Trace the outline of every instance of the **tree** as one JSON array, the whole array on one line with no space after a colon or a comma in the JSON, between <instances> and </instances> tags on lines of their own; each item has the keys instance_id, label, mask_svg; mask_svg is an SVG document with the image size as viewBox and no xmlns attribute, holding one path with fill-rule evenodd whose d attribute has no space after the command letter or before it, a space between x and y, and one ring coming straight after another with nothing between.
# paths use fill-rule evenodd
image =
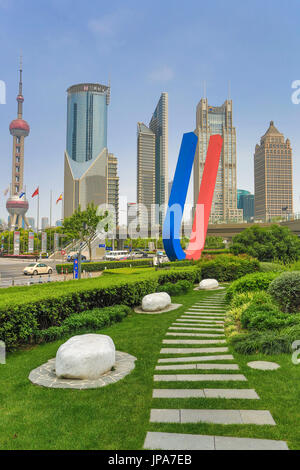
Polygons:
<instances>
[{"instance_id":1,"label":"tree","mask_svg":"<svg viewBox=\"0 0 300 470\"><path fill-rule=\"evenodd\" d=\"M300 239L287 227L277 225L273 225L269 227L262 227L258 225L253 225L234 237L230 250L233 254L237 255L243 253L251 255L261 261L270 261L270 262L278 260L284 263L292 262L300 258Z\"/></svg>"},{"instance_id":2,"label":"tree","mask_svg":"<svg viewBox=\"0 0 300 470\"><path fill-rule=\"evenodd\" d=\"M107 215L107 212L102 215L97 214L97 209L92 202L91 204L88 205L86 210L82 211L80 207L74 212L72 216L64 220L63 227L64 233L70 236L74 239L77 239L81 241L86 243L88 247L90 260L92 260L92 242L97 232L97 227L100 221L104 219Z\"/></svg>"}]
</instances>

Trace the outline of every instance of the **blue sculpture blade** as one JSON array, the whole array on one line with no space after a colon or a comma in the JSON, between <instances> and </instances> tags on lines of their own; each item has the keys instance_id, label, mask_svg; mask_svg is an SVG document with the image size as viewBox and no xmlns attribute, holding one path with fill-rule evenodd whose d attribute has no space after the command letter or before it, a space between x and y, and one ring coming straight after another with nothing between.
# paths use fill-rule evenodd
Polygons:
<instances>
[{"instance_id":1,"label":"blue sculpture blade","mask_svg":"<svg viewBox=\"0 0 300 470\"><path fill-rule=\"evenodd\" d=\"M190 132L183 135L179 156L176 168L168 206L163 228L163 243L166 254L171 261L180 260L185 259L186 255L181 246L180 241L180 232L183 213L187 195L188 188L191 176L198 138L194 132Z\"/></svg>"}]
</instances>

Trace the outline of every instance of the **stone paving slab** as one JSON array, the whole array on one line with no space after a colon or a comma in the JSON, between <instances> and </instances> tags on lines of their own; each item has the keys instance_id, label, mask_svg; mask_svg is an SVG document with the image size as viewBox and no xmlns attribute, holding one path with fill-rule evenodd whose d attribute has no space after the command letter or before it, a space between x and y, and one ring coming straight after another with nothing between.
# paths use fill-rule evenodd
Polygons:
<instances>
[{"instance_id":1,"label":"stone paving slab","mask_svg":"<svg viewBox=\"0 0 300 470\"><path fill-rule=\"evenodd\" d=\"M205 395L203 390L199 389L154 389L153 392L153 398L205 398Z\"/></svg>"},{"instance_id":2,"label":"stone paving slab","mask_svg":"<svg viewBox=\"0 0 300 470\"><path fill-rule=\"evenodd\" d=\"M236 364L183 364L181 365L173 365L157 366L156 365L155 370L186 370L190 369L205 370L239 370L239 366Z\"/></svg>"},{"instance_id":3,"label":"stone paving slab","mask_svg":"<svg viewBox=\"0 0 300 470\"><path fill-rule=\"evenodd\" d=\"M200 331L213 331L224 332L224 328L205 328L189 327L185 327L179 326L181 327L176 326L178 327L170 327L167 329L172 330L183 330Z\"/></svg>"},{"instance_id":4,"label":"stone paving slab","mask_svg":"<svg viewBox=\"0 0 300 470\"><path fill-rule=\"evenodd\" d=\"M226 343L226 340L213 339L211 340L207 339L203 340L180 339L168 340L170 339L166 339L162 341L164 345L165 344L192 344L190 345L197 344L213 344Z\"/></svg>"},{"instance_id":5,"label":"stone paving slab","mask_svg":"<svg viewBox=\"0 0 300 470\"><path fill-rule=\"evenodd\" d=\"M159 375L154 375L154 381L156 382L160 381L167 382L171 381L175 382L180 381L192 382L205 381L247 381L246 377L241 374L173 374L175 375L170 374L166 375L163 374Z\"/></svg>"},{"instance_id":6,"label":"stone paving slab","mask_svg":"<svg viewBox=\"0 0 300 470\"><path fill-rule=\"evenodd\" d=\"M198 315L188 314L184 314L182 315L181 315L180 319L188 319L199 320L201 321L202 319L214 321L223 321L224 319L224 318L220 316L216 316Z\"/></svg>"},{"instance_id":7,"label":"stone paving slab","mask_svg":"<svg viewBox=\"0 0 300 470\"><path fill-rule=\"evenodd\" d=\"M172 325L174 327L179 327L182 329L187 329L186 327L208 328L211 332L213 330L215 331L219 329L222 329L223 332L225 327L219 324L219 325L210 324L210 322L206 323L198 324L200 323L179 323L173 322Z\"/></svg>"},{"instance_id":8,"label":"stone paving slab","mask_svg":"<svg viewBox=\"0 0 300 470\"><path fill-rule=\"evenodd\" d=\"M197 423L201 422L219 424L244 424L267 425L276 425L269 411L263 410L223 410L201 409L151 409L150 422L188 423Z\"/></svg>"},{"instance_id":9,"label":"stone paving slab","mask_svg":"<svg viewBox=\"0 0 300 470\"><path fill-rule=\"evenodd\" d=\"M206 320L198 319L200 320L194 319L189 319L185 318L183 319L177 319L176 322L180 322L189 323L189 322L196 323L203 323L220 324L224 324L224 322L220 320Z\"/></svg>"},{"instance_id":10,"label":"stone paving slab","mask_svg":"<svg viewBox=\"0 0 300 470\"><path fill-rule=\"evenodd\" d=\"M150 415L150 422L157 422L164 423L162 422L169 423L180 423L180 410L178 409L169 409L161 410L157 409L159 410L151 410Z\"/></svg>"},{"instance_id":11,"label":"stone paving slab","mask_svg":"<svg viewBox=\"0 0 300 470\"><path fill-rule=\"evenodd\" d=\"M160 354L182 354L201 353L213 353L224 352L228 352L228 347L224 347L208 348L202 347L204 348L163 348L160 350Z\"/></svg>"},{"instance_id":12,"label":"stone paving slab","mask_svg":"<svg viewBox=\"0 0 300 470\"><path fill-rule=\"evenodd\" d=\"M260 399L254 389L153 389L153 398L214 398L237 399Z\"/></svg>"},{"instance_id":13,"label":"stone paving slab","mask_svg":"<svg viewBox=\"0 0 300 470\"><path fill-rule=\"evenodd\" d=\"M225 312L226 310L226 308L214 308L203 306L199 307L193 306L191 307L189 307L189 309L197 311L205 311L205 310L213 312Z\"/></svg>"},{"instance_id":14,"label":"stone paving slab","mask_svg":"<svg viewBox=\"0 0 300 470\"><path fill-rule=\"evenodd\" d=\"M204 394L206 398L216 398L237 399L259 399L258 395L254 389L204 389Z\"/></svg>"},{"instance_id":15,"label":"stone paving slab","mask_svg":"<svg viewBox=\"0 0 300 470\"><path fill-rule=\"evenodd\" d=\"M241 438L217 436L172 433L156 432L148 432L144 444L144 449L161 450L288 450L287 442L282 441L271 440L265 439Z\"/></svg>"},{"instance_id":16,"label":"stone paving slab","mask_svg":"<svg viewBox=\"0 0 300 470\"><path fill-rule=\"evenodd\" d=\"M234 359L233 355L229 354L227 355L221 355L201 356L182 357L178 357L164 358L158 359L158 363L182 362L208 361L223 360L234 360Z\"/></svg>"},{"instance_id":17,"label":"stone paving slab","mask_svg":"<svg viewBox=\"0 0 300 470\"><path fill-rule=\"evenodd\" d=\"M274 362L266 361L253 361L246 364L251 368L261 370L275 370L281 367L280 366L280 365Z\"/></svg>"},{"instance_id":18,"label":"stone paving slab","mask_svg":"<svg viewBox=\"0 0 300 470\"><path fill-rule=\"evenodd\" d=\"M159 450L214 450L214 436L194 436L190 434L178 434L172 433L152 432L148 432L144 444L144 449Z\"/></svg>"},{"instance_id":19,"label":"stone paving slab","mask_svg":"<svg viewBox=\"0 0 300 470\"><path fill-rule=\"evenodd\" d=\"M226 314L220 313L212 313L205 311L206 312L198 311L187 311L185 312L184 313L184 314L195 315L201 315L218 316L222 316L222 317L226 316Z\"/></svg>"},{"instance_id":20,"label":"stone paving slab","mask_svg":"<svg viewBox=\"0 0 300 470\"><path fill-rule=\"evenodd\" d=\"M264 439L244 438L225 437L219 436L215 436L215 449L218 450L289 450L286 441L280 441Z\"/></svg>"},{"instance_id":21,"label":"stone paving slab","mask_svg":"<svg viewBox=\"0 0 300 470\"><path fill-rule=\"evenodd\" d=\"M167 331L166 336L180 336L199 337L223 337L226 335L219 333L212 334L206 333L195 333L187 332L189 333L181 332L168 332Z\"/></svg>"}]
</instances>

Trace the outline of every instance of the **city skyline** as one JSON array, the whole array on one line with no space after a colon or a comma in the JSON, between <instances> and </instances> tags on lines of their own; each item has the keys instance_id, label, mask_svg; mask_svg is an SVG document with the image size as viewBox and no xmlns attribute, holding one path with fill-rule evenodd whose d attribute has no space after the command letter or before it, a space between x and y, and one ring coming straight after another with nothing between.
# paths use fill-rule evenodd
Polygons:
<instances>
[{"instance_id":1,"label":"city skyline","mask_svg":"<svg viewBox=\"0 0 300 470\"><path fill-rule=\"evenodd\" d=\"M230 11L218 0L214 6L221 14L211 23L212 7L194 2L180 8L162 5L159 20L150 6L140 10L138 2L129 1L125 8L120 1L113 8L102 2L90 6L89 11L82 11L80 2L73 1L71 11L69 2L50 1L46 5L20 0L17 4L13 1L1 3L0 27L8 45L1 52L2 69L0 79L5 81L7 90L6 105L0 105L0 149L3 165L0 177L0 217L7 219L3 191L9 184L11 169L11 142L7 130L9 123L15 116L15 88L18 57L22 45L24 60L24 88L26 96L26 118L31 125L32 133L26 144L25 178L30 206L28 217L36 216L36 201L29 197L38 185L41 193L40 216L49 216L49 193L52 188L55 199L63 190L63 155L66 132L65 91L69 84L88 81L107 83L110 76L114 94L109 115L108 146L118 155L120 178L120 195L128 195L128 201L135 200L135 172L136 122L143 116L147 116L163 89L169 93L169 179L172 179L182 133L194 129L194 116L196 105L203 94L203 83L205 80L209 103L221 103L227 95L227 82L231 82L231 94L235 108L235 125L237 129L237 157L238 187L254 191L254 178L252 162L256 142L270 120L274 120L283 134L288 135L293 145L295 182L300 174L300 163L297 158L300 151L300 138L298 134L300 108L291 102L292 82L299 78L296 58L300 42L296 34L297 22L293 10L298 4L292 0L288 10L276 0L269 4L273 6L262 11L258 0L252 3L250 12L246 6L235 4ZM26 19L41 17L40 25L33 31ZM295 187L294 210L299 211L299 190ZM59 204L53 210L53 221L61 217L61 208ZM278 70L276 58L280 54L286 65ZM209 32L211 40L204 51L201 44ZM255 25L255 38L248 42L249 33ZM153 39L151 24L155 19L156 35ZM146 62L140 59L151 50L152 54ZM169 19L167 29L163 20L167 14ZM200 10L202 29L198 29ZM60 23L60 17L68 18L67 22ZM257 76L257 67L264 70ZM179 38L177 33L179 25L181 33ZM196 52L198 61L192 60Z\"/></svg>"}]
</instances>

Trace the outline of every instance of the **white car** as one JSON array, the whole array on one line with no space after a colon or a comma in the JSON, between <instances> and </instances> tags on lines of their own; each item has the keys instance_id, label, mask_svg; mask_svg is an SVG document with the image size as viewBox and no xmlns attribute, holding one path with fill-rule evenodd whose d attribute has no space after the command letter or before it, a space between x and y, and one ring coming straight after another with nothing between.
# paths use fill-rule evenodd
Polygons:
<instances>
[{"instance_id":1,"label":"white car","mask_svg":"<svg viewBox=\"0 0 300 470\"><path fill-rule=\"evenodd\" d=\"M53 270L52 268L41 262L39 263L32 263L23 269L24 275L29 275L48 274L52 274Z\"/></svg>"}]
</instances>

